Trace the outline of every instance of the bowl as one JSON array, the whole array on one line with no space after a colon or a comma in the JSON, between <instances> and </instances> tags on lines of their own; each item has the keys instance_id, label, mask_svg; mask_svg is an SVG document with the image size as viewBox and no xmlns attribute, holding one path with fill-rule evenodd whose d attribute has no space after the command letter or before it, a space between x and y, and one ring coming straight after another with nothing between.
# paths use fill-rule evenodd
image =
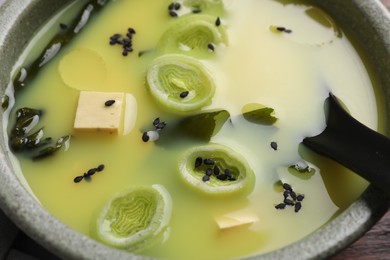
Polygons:
<instances>
[{"instance_id":1,"label":"bowl","mask_svg":"<svg viewBox=\"0 0 390 260\"><path fill-rule=\"evenodd\" d=\"M4 125L1 124L2 133L0 137L0 206L7 216L14 221L18 227L50 251L62 258L69 259L146 259L126 252L108 247L74 231L56 219L37 202L24 187L15 174L5 141ZM386 135L390 137L390 60L390 16L379 0L368 0L364 1L356 0L347 1L329 0L312 0L311 2L327 11L345 30L349 31L364 53L368 54L367 59L373 69L378 81L379 90L384 101L384 112L387 118ZM247 259L325 259L335 254L355 241L371 228L384 214L388 208L388 200L385 195L370 185L359 199L352 204L340 215L304 239L293 244L273 252L258 256L254 256ZM0 96L3 96L13 67L20 54L34 34L56 11L72 1L68 0L7 0L0 8ZM1 109L1 117L5 116Z\"/></svg>"}]
</instances>

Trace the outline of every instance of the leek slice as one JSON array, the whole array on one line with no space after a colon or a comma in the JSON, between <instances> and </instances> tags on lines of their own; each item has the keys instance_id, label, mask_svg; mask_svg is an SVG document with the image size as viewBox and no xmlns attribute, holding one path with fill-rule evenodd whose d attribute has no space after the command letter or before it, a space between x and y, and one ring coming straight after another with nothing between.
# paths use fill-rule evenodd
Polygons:
<instances>
[{"instance_id":1,"label":"leek slice","mask_svg":"<svg viewBox=\"0 0 390 260\"><path fill-rule=\"evenodd\" d=\"M215 87L213 79L210 74L206 69L204 65L195 59L184 55L174 54L168 54L155 59L149 68L147 74L147 81L150 92L154 99L171 112L179 113L188 112L199 110L203 107L210 104L215 91ZM180 94L185 92L189 93L183 98Z\"/></svg>"},{"instance_id":2,"label":"leek slice","mask_svg":"<svg viewBox=\"0 0 390 260\"><path fill-rule=\"evenodd\" d=\"M226 146L218 144L208 144L208 145L192 148L185 152L179 166L179 172L184 182L197 190L207 194L224 195L241 192L244 193L248 193L253 189L255 177L253 171L244 157L230 148ZM220 174L224 174L224 170L229 169L235 180L219 180L214 172L208 181L204 181L205 171L216 166L221 170ZM214 160L215 164L212 166L203 164L196 166L198 158Z\"/></svg>"},{"instance_id":3,"label":"leek slice","mask_svg":"<svg viewBox=\"0 0 390 260\"><path fill-rule=\"evenodd\" d=\"M159 42L159 48L166 53L184 53L199 57L206 57L213 53L208 44L212 44L214 48L221 44L228 45L228 39L226 31L222 25L216 27L216 17L202 14L190 15L184 16L177 20L162 36Z\"/></svg>"},{"instance_id":4,"label":"leek slice","mask_svg":"<svg viewBox=\"0 0 390 260\"><path fill-rule=\"evenodd\" d=\"M150 187L143 186L130 189L115 196L105 205L93 227L92 233L96 236L97 240L114 247L136 253L144 250L164 240L167 235L172 208L172 203L171 198L167 190L162 185L153 185Z\"/></svg>"}]
</instances>

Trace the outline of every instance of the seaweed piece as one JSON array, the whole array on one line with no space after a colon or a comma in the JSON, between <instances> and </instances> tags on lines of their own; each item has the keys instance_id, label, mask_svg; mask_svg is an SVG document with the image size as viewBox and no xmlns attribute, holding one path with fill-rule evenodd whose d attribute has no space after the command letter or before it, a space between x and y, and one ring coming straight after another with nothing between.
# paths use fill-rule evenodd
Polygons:
<instances>
[{"instance_id":1,"label":"seaweed piece","mask_svg":"<svg viewBox=\"0 0 390 260\"><path fill-rule=\"evenodd\" d=\"M206 142L210 141L211 137L215 135L219 132L223 125L228 119L231 115L225 110L220 110L216 111L206 112L185 118L178 123L175 128L176 131L181 133L187 136L197 140Z\"/></svg>"},{"instance_id":2,"label":"seaweed piece","mask_svg":"<svg viewBox=\"0 0 390 260\"><path fill-rule=\"evenodd\" d=\"M4 110L8 108L10 103L10 99L8 95L4 95L2 98L1 103L1 105Z\"/></svg>"},{"instance_id":3,"label":"seaweed piece","mask_svg":"<svg viewBox=\"0 0 390 260\"><path fill-rule=\"evenodd\" d=\"M51 59L55 57L66 45L68 45L77 33L85 26L86 22L91 19L94 14L103 9L106 1L98 0L93 1L89 1L79 13L76 17L69 25L65 27L59 28L59 31L48 44L40 55L37 59L27 66L22 67L17 74L13 82L14 92L15 90L15 96L31 82L36 76L41 67L48 63ZM85 19L87 15L88 12L88 19Z\"/></svg>"},{"instance_id":4,"label":"seaweed piece","mask_svg":"<svg viewBox=\"0 0 390 260\"><path fill-rule=\"evenodd\" d=\"M242 110L243 114L243 116L247 121L258 124L267 125L273 125L277 120L277 118L273 115L274 111L274 109L269 107L265 107L259 104L249 104L244 106Z\"/></svg>"},{"instance_id":5,"label":"seaweed piece","mask_svg":"<svg viewBox=\"0 0 390 260\"><path fill-rule=\"evenodd\" d=\"M29 133L39 122L40 116L42 115L42 111L40 110L24 107L25 108L21 108L16 111L16 121L14 126L11 132L11 138L15 136L21 137Z\"/></svg>"},{"instance_id":6,"label":"seaweed piece","mask_svg":"<svg viewBox=\"0 0 390 260\"><path fill-rule=\"evenodd\" d=\"M71 137L69 134L58 139L54 147L47 147L39 151L38 152L36 155L32 156L32 159L35 160L40 160L53 155L63 147L65 146L65 149L69 144L69 142Z\"/></svg>"},{"instance_id":7,"label":"seaweed piece","mask_svg":"<svg viewBox=\"0 0 390 260\"><path fill-rule=\"evenodd\" d=\"M31 135L25 136L13 136L10 140L10 147L11 145L13 151L16 152L33 149L44 146L45 145L50 144L52 140L52 138L43 138L44 134L43 128L40 129Z\"/></svg>"},{"instance_id":8,"label":"seaweed piece","mask_svg":"<svg viewBox=\"0 0 390 260\"><path fill-rule=\"evenodd\" d=\"M213 136L217 134L230 117L230 114L225 110L216 110L214 111L209 111L198 114L180 119L176 124L172 123L164 131L164 132L156 144L164 146L168 146L176 143L183 139L189 139L206 143L210 141Z\"/></svg>"},{"instance_id":9,"label":"seaweed piece","mask_svg":"<svg viewBox=\"0 0 390 260\"><path fill-rule=\"evenodd\" d=\"M58 139L54 147L43 147L49 145L52 141L51 137L44 138L44 132L43 127L34 132L30 134L31 131L39 124L40 118L42 114L42 110L25 107L17 110L16 113L16 121L14 126L11 130L9 141L9 145L12 151L20 153L24 152L28 152L27 156L32 158L34 160L45 158L53 154L61 148L61 147L69 145L70 135L64 136ZM41 148L36 154L37 149L39 149ZM36 153L32 155L32 153Z\"/></svg>"}]
</instances>

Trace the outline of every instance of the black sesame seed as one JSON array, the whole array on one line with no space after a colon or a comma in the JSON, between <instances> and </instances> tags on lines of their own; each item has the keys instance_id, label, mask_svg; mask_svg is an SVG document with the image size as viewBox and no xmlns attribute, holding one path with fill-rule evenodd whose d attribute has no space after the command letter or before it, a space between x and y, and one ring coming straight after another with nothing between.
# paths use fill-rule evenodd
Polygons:
<instances>
[{"instance_id":1,"label":"black sesame seed","mask_svg":"<svg viewBox=\"0 0 390 260\"><path fill-rule=\"evenodd\" d=\"M271 142L271 144L270 144L272 149L276 151L278 148L278 144L275 142Z\"/></svg>"},{"instance_id":2,"label":"black sesame seed","mask_svg":"<svg viewBox=\"0 0 390 260\"><path fill-rule=\"evenodd\" d=\"M165 128L166 127L166 123L165 122L161 122L159 123L155 126L156 128L156 130L161 130Z\"/></svg>"},{"instance_id":3,"label":"black sesame seed","mask_svg":"<svg viewBox=\"0 0 390 260\"><path fill-rule=\"evenodd\" d=\"M295 192L294 191L290 191L290 195L293 200L297 200L297 196Z\"/></svg>"},{"instance_id":4,"label":"black sesame seed","mask_svg":"<svg viewBox=\"0 0 390 260\"><path fill-rule=\"evenodd\" d=\"M285 190L292 191L292 187L288 184L287 183L283 183L283 187Z\"/></svg>"},{"instance_id":5,"label":"black sesame seed","mask_svg":"<svg viewBox=\"0 0 390 260\"><path fill-rule=\"evenodd\" d=\"M142 136L142 140L145 142L148 142L150 138L147 133L148 132L144 132Z\"/></svg>"},{"instance_id":6,"label":"black sesame seed","mask_svg":"<svg viewBox=\"0 0 390 260\"><path fill-rule=\"evenodd\" d=\"M122 44L126 46L128 46L132 44L132 42L129 38L125 38L122 40ZM129 36L129 34L126 35Z\"/></svg>"},{"instance_id":7,"label":"black sesame seed","mask_svg":"<svg viewBox=\"0 0 390 260\"><path fill-rule=\"evenodd\" d=\"M89 181L91 180L91 176L86 173L83 174L84 180Z\"/></svg>"},{"instance_id":8,"label":"black sesame seed","mask_svg":"<svg viewBox=\"0 0 390 260\"><path fill-rule=\"evenodd\" d=\"M128 55L128 51L124 50L123 50L122 54L123 56L127 56Z\"/></svg>"},{"instance_id":9,"label":"black sesame seed","mask_svg":"<svg viewBox=\"0 0 390 260\"><path fill-rule=\"evenodd\" d=\"M105 106L108 107L112 106L115 102L115 100L108 100L105 102Z\"/></svg>"},{"instance_id":10,"label":"black sesame seed","mask_svg":"<svg viewBox=\"0 0 390 260\"><path fill-rule=\"evenodd\" d=\"M124 51L129 52L133 52L133 48L129 46L125 46L124 49Z\"/></svg>"},{"instance_id":11,"label":"black sesame seed","mask_svg":"<svg viewBox=\"0 0 390 260\"><path fill-rule=\"evenodd\" d=\"M173 10L175 6L175 3L173 2L168 6L168 10Z\"/></svg>"},{"instance_id":12,"label":"black sesame seed","mask_svg":"<svg viewBox=\"0 0 390 260\"><path fill-rule=\"evenodd\" d=\"M202 10L200 9L195 9L191 11L193 12L191 13L197 14L202 12Z\"/></svg>"},{"instance_id":13,"label":"black sesame seed","mask_svg":"<svg viewBox=\"0 0 390 260\"><path fill-rule=\"evenodd\" d=\"M275 28L277 29L275 30L281 31L279 32L292 33L292 30L291 29L287 29L284 27L279 26Z\"/></svg>"},{"instance_id":14,"label":"black sesame seed","mask_svg":"<svg viewBox=\"0 0 390 260\"><path fill-rule=\"evenodd\" d=\"M277 205L274 207L277 209L285 209L286 205L287 204L281 203Z\"/></svg>"},{"instance_id":15,"label":"black sesame seed","mask_svg":"<svg viewBox=\"0 0 390 260\"><path fill-rule=\"evenodd\" d=\"M109 38L112 40L118 40L121 36L121 34L115 34Z\"/></svg>"},{"instance_id":16,"label":"black sesame seed","mask_svg":"<svg viewBox=\"0 0 390 260\"><path fill-rule=\"evenodd\" d=\"M128 27L128 33L132 34L136 34L136 33L135 29L130 27L129 29Z\"/></svg>"},{"instance_id":17,"label":"black sesame seed","mask_svg":"<svg viewBox=\"0 0 390 260\"><path fill-rule=\"evenodd\" d=\"M290 191L286 190L287 191L284 191L283 195L285 200L287 198L290 196Z\"/></svg>"},{"instance_id":18,"label":"black sesame seed","mask_svg":"<svg viewBox=\"0 0 390 260\"><path fill-rule=\"evenodd\" d=\"M203 160L202 157L197 157L195 160L195 168L196 168L202 165Z\"/></svg>"},{"instance_id":19,"label":"black sesame seed","mask_svg":"<svg viewBox=\"0 0 390 260\"><path fill-rule=\"evenodd\" d=\"M179 10L181 8L181 4L177 2L177 3L174 4L174 8L175 10Z\"/></svg>"},{"instance_id":20,"label":"black sesame seed","mask_svg":"<svg viewBox=\"0 0 390 260\"><path fill-rule=\"evenodd\" d=\"M98 173L99 172L103 171L104 167L105 168L104 164L100 164L96 169Z\"/></svg>"},{"instance_id":21,"label":"black sesame seed","mask_svg":"<svg viewBox=\"0 0 390 260\"><path fill-rule=\"evenodd\" d=\"M90 168L92 169L88 170L87 175L90 176L94 175L97 171L97 168Z\"/></svg>"},{"instance_id":22,"label":"black sesame seed","mask_svg":"<svg viewBox=\"0 0 390 260\"><path fill-rule=\"evenodd\" d=\"M156 128L160 122L160 118L159 117L155 119L154 118L153 124Z\"/></svg>"},{"instance_id":23,"label":"black sesame seed","mask_svg":"<svg viewBox=\"0 0 390 260\"><path fill-rule=\"evenodd\" d=\"M297 202L294 207L294 211L297 212L299 212L301 210L302 206L301 202Z\"/></svg>"},{"instance_id":24,"label":"black sesame seed","mask_svg":"<svg viewBox=\"0 0 390 260\"><path fill-rule=\"evenodd\" d=\"M220 174L220 170L218 166L215 165L213 169L213 173L216 175L219 175Z\"/></svg>"},{"instance_id":25,"label":"black sesame seed","mask_svg":"<svg viewBox=\"0 0 390 260\"><path fill-rule=\"evenodd\" d=\"M299 194L296 199L296 200L300 202L303 201L304 197L305 198L304 194Z\"/></svg>"},{"instance_id":26,"label":"black sesame seed","mask_svg":"<svg viewBox=\"0 0 390 260\"><path fill-rule=\"evenodd\" d=\"M74 182L77 183L78 183L85 177L83 176L78 176L74 178Z\"/></svg>"},{"instance_id":27,"label":"black sesame seed","mask_svg":"<svg viewBox=\"0 0 390 260\"><path fill-rule=\"evenodd\" d=\"M230 181L236 181L237 180L236 177L232 176L229 176L228 179Z\"/></svg>"},{"instance_id":28,"label":"black sesame seed","mask_svg":"<svg viewBox=\"0 0 390 260\"><path fill-rule=\"evenodd\" d=\"M208 46L207 46L210 51L215 51L215 46L211 43L209 43Z\"/></svg>"},{"instance_id":29,"label":"black sesame seed","mask_svg":"<svg viewBox=\"0 0 390 260\"><path fill-rule=\"evenodd\" d=\"M287 205L292 206L295 204L292 200L286 198L286 200L285 198L283 202Z\"/></svg>"},{"instance_id":30,"label":"black sesame seed","mask_svg":"<svg viewBox=\"0 0 390 260\"><path fill-rule=\"evenodd\" d=\"M210 177L206 175L204 177L203 175L202 181L205 182L209 181L210 179Z\"/></svg>"},{"instance_id":31,"label":"black sesame seed","mask_svg":"<svg viewBox=\"0 0 390 260\"><path fill-rule=\"evenodd\" d=\"M232 174L230 170L229 169L225 169L224 172L225 175L229 177L233 175Z\"/></svg>"},{"instance_id":32,"label":"black sesame seed","mask_svg":"<svg viewBox=\"0 0 390 260\"><path fill-rule=\"evenodd\" d=\"M178 14L177 13L173 11L169 11L169 15L172 17L178 17Z\"/></svg>"},{"instance_id":33,"label":"black sesame seed","mask_svg":"<svg viewBox=\"0 0 390 260\"><path fill-rule=\"evenodd\" d=\"M216 26L220 26L221 22L220 18L218 17L215 23Z\"/></svg>"},{"instance_id":34,"label":"black sesame seed","mask_svg":"<svg viewBox=\"0 0 390 260\"><path fill-rule=\"evenodd\" d=\"M119 40L121 36L120 34L114 34L114 35L110 37L110 44L112 45L116 45L114 44L120 43L120 40Z\"/></svg>"},{"instance_id":35,"label":"black sesame seed","mask_svg":"<svg viewBox=\"0 0 390 260\"><path fill-rule=\"evenodd\" d=\"M214 171L210 168L207 168L206 170L206 174L207 176L211 176L213 172Z\"/></svg>"},{"instance_id":36,"label":"black sesame seed","mask_svg":"<svg viewBox=\"0 0 390 260\"><path fill-rule=\"evenodd\" d=\"M180 98L184 98L188 96L189 92L190 91L185 91L180 93Z\"/></svg>"},{"instance_id":37,"label":"black sesame seed","mask_svg":"<svg viewBox=\"0 0 390 260\"><path fill-rule=\"evenodd\" d=\"M208 158L204 159L204 164L207 165L214 165L215 163L215 161L211 159L206 159Z\"/></svg>"},{"instance_id":38,"label":"black sesame seed","mask_svg":"<svg viewBox=\"0 0 390 260\"><path fill-rule=\"evenodd\" d=\"M227 180L228 176L225 174L221 174L216 177L216 178L223 181Z\"/></svg>"}]
</instances>

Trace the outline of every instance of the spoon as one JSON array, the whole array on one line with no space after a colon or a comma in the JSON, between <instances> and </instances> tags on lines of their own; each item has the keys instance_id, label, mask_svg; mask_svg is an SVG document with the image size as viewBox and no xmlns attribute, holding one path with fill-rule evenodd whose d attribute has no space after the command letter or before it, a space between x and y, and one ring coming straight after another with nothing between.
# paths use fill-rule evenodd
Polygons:
<instances>
[{"instance_id":1,"label":"spoon","mask_svg":"<svg viewBox=\"0 0 390 260\"><path fill-rule=\"evenodd\" d=\"M306 146L317 153L330 158L343 165L367 180L374 186L383 191L386 195L390 195L390 139L365 126L354 118L344 110L334 95L330 93L327 99L328 103L328 116L325 130L317 136L304 138L302 142Z\"/></svg>"}]
</instances>

